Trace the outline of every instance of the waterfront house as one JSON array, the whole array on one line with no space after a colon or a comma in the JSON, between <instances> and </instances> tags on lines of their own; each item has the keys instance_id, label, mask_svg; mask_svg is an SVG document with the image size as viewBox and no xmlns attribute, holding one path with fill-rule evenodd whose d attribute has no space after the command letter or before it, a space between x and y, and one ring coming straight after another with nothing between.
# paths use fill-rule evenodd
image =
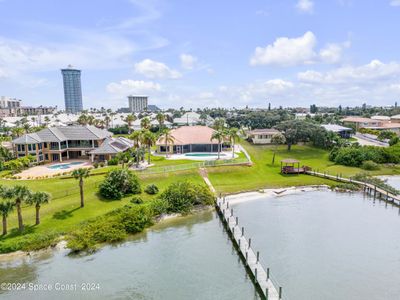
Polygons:
<instances>
[{"instance_id":1,"label":"waterfront house","mask_svg":"<svg viewBox=\"0 0 400 300\"><path fill-rule=\"evenodd\" d=\"M122 137L113 138L108 136L100 145L100 146L90 151L89 153L92 162L96 161L100 161L100 162L108 160L115 156L119 153L128 151L130 148L134 147L134 143L132 140Z\"/></svg>"},{"instance_id":2,"label":"waterfront house","mask_svg":"<svg viewBox=\"0 0 400 300\"><path fill-rule=\"evenodd\" d=\"M162 136L157 140L156 145L158 153L176 153L178 154L192 152L218 152L218 148L222 149L222 145L219 145L218 140L212 138L214 131L212 128L205 126L200 126L183 126L176 129L171 130L172 141L165 142L164 136Z\"/></svg>"},{"instance_id":3,"label":"waterfront house","mask_svg":"<svg viewBox=\"0 0 400 300\"><path fill-rule=\"evenodd\" d=\"M87 159L89 156L89 152L100 147L105 139L109 138L113 134L106 130L100 129L89 125L87 126L76 126L50 127L43 129L35 133L29 133L17 138L12 141L14 152L17 157L21 157L29 155L36 157L37 162L48 162L59 161L61 162L66 159Z\"/></svg>"},{"instance_id":4,"label":"waterfront house","mask_svg":"<svg viewBox=\"0 0 400 300\"><path fill-rule=\"evenodd\" d=\"M265 129L255 129L247 132L248 140L254 144L271 144L271 142L272 136L280 132L278 130L271 128L267 128Z\"/></svg>"}]
</instances>

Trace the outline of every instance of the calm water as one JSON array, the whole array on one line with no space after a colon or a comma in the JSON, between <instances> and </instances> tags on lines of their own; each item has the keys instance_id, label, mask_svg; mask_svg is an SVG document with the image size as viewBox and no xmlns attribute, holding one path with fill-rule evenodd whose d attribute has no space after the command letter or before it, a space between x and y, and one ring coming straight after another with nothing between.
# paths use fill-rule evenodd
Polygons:
<instances>
[{"instance_id":1,"label":"calm water","mask_svg":"<svg viewBox=\"0 0 400 300\"><path fill-rule=\"evenodd\" d=\"M328 191L316 191L273 198L266 198L233 205L240 223L245 225L247 237L251 237L255 250L259 250L265 266L271 267L272 274L284 288L284 292L289 299L308 300L367 299L371 300L392 299L400 299L400 221L399 208L367 198L358 193L352 195L336 193Z\"/></svg>"},{"instance_id":2,"label":"calm water","mask_svg":"<svg viewBox=\"0 0 400 300\"><path fill-rule=\"evenodd\" d=\"M232 246L214 213L207 212L192 216L168 221L154 228L130 241L115 247L105 247L94 255L79 257L68 257L65 252L53 252L40 255L32 259L27 259L11 263L0 262L0 282L33 282L38 284L57 283L77 283L78 291L81 287L80 283L86 282L99 284L100 291L84 292L80 291L64 292L55 291L31 292L27 291L1 292L0 299L70 299L74 297L78 299L174 299L240 299L259 299L236 253L232 250Z\"/></svg>"}]
</instances>

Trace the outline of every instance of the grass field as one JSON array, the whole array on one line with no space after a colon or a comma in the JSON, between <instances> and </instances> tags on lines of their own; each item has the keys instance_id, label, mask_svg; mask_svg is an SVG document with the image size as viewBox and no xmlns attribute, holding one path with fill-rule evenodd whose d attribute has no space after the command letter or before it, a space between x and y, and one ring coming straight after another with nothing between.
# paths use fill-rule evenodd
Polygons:
<instances>
[{"instance_id":1,"label":"grass field","mask_svg":"<svg viewBox=\"0 0 400 300\"><path fill-rule=\"evenodd\" d=\"M26 231L30 233L44 234L50 231L54 231L60 234L66 233L76 228L81 222L104 214L128 203L131 197L126 197L120 200L108 201L110 200L102 200L97 194L99 184L103 179L105 175L98 175L96 176L91 176L85 180L85 207L80 209L78 182L74 178L64 179L57 178L37 180L0 180L0 184L8 186L18 184L25 185L34 191L46 191L50 193L55 197L64 195L68 191L70 195L63 197L54 199L48 204L42 206L40 211L41 217L41 224L37 226L33 225L35 221L35 209L31 206L24 205L22 210ZM143 189L149 184L153 183L157 185L161 191L171 183L177 180L188 180L195 183L204 183L197 170L191 170L189 171L174 173L174 177L169 174L163 174L140 176L140 181L142 185ZM8 219L9 233L6 237L0 237L0 243L11 243L16 242L23 237L16 234L17 220L16 212L15 211L10 214ZM151 200L154 196L150 196L143 192L140 196L145 201Z\"/></svg>"},{"instance_id":2,"label":"grass field","mask_svg":"<svg viewBox=\"0 0 400 300\"><path fill-rule=\"evenodd\" d=\"M274 165L272 165L273 148L269 146L256 146L242 141L243 146L247 149L254 163L252 166L224 166L208 168L208 174L211 181L218 192L227 193L233 193L264 188L319 184L332 184L332 181L307 175L280 175L280 160L284 158L295 158L301 161L301 165L309 166L320 171L326 171L332 174L340 173L344 176L350 176L363 171L360 169L336 165L329 161L327 151L307 146L294 146L289 153L284 146L278 148ZM129 203L130 197L126 197L120 200L110 201L103 201L97 194L99 184L105 178L105 173L121 166L111 166L92 170L93 175L85 180L85 208L80 207L78 182L72 178L55 178L36 180L14 180L0 179L0 184L9 186L18 184L25 185L34 191L45 191L52 194L52 202L41 207L41 224L37 226L33 225L35 221L35 208L24 204L22 212L27 229L25 233L28 237L32 233L45 235L49 232L55 232L61 235L77 228L83 221L94 218ZM161 192L170 184L179 180L188 180L194 183L204 183L197 169L183 171L149 175L138 173L143 189L147 185L153 183L157 185ZM17 219L15 211L9 215L8 221L10 234L4 237L0 237L0 247L5 244L16 244L26 237L16 234ZM153 157L156 166L177 165L194 162L189 160L167 160L162 157ZM374 175L383 174L400 174L400 168L394 167L389 167L369 173ZM139 196L145 201L149 201L155 197L143 193ZM243 158L243 153L239 158Z\"/></svg>"},{"instance_id":3,"label":"grass field","mask_svg":"<svg viewBox=\"0 0 400 300\"><path fill-rule=\"evenodd\" d=\"M307 175L284 175L280 174L280 161L285 158L294 158L300 160L300 165L306 165L311 167L320 171L326 171L330 174L336 174L340 173L344 176L350 176L362 172L366 172L358 168L348 167L333 164L328 158L329 152L325 150L316 148L309 146L293 146L291 151L287 151L286 146L280 146L277 151L274 165L272 165L273 150L273 146L253 145L243 140L242 144L248 152L252 158L254 165L250 167L245 166L223 167L210 168L208 172L210 180L218 192L227 193L234 193L265 188L318 184L332 184L332 181ZM367 172L373 175L388 174L400 174L400 168L395 167L383 168L379 171Z\"/></svg>"}]
</instances>

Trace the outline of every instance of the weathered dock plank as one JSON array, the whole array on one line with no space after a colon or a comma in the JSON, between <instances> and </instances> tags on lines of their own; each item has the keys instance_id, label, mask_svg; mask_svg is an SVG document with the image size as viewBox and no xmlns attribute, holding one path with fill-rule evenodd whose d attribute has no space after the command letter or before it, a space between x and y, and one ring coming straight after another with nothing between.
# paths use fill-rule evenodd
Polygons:
<instances>
[{"instance_id":1,"label":"weathered dock plank","mask_svg":"<svg viewBox=\"0 0 400 300\"><path fill-rule=\"evenodd\" d=\"M262 292L264 297L269 300L277 300L282 299L282 288L275 286L270 277L269 270L263 267L259 259L259 254L255 253L251 246L251 240L246 238L243 227L239 226L237 217L233 215L233 211L229 206L229 202L221 198L217 199L217 209L231 235L231 239L235 242L240 255L244 258L246 266L252 275L255 283Z\"/></svg>"}]
</instances>

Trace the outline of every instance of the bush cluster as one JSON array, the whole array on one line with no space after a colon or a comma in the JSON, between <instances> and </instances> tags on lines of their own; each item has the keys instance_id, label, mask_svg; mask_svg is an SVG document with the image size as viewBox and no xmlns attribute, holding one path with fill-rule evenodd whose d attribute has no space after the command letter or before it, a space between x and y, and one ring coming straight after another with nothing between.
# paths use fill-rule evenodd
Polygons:
<instances>
[{"instance_id":1,"label":"bush cluster","mask_svg":"<svg viewBox=\"0 0 400 300\"><path fill-rule=\"evenodd\" d=\"M369 161L364 161L361 166L362 169L370 171L377 170L381 169L380 168L378 164L373 161L367 160Z\"/></svg>"},{"instance_id":2,"label":"bush cluster","mask_svg":"<svg viewBox=\"0 0 400 300\"><path fill-rule=\"evenodd\" d=\"M340 148L336 147L330 152L329 159L335 163L348 166L359 167L366 161L371 161L377 164L390 163L394 163L396 164L400 162L400 147L397 143L396 145L386 148L382 147L368 146L359 146L355 145L348 147L342 147Z\"/></svg>"},{"instance_id":3,"label":"bush cluster","mask_svg":"<svg viewBox=\"0 0 400 300\"><path fill-rule=\"evenodd\" d=\"M158 193L159 191L158 187L154 184L152 184L148 185L145 189L145 192L150 195L153 195Z\"/></svg>"},{"instance_id":4,"label":"bush cluster","mask_svg":"<svg viewBox=\"0 0 400 300\"><path fill-rule=\"evenodd\" d=\"M95 250L98 244L107 242L110 243L117 242L125 239L126 235L141 232L147 227L153 224L154 218L162 214L169 213L189 213L192 208L197 205L209 205L213 204L214 198L207 186L193 184L186 181L172 183L159 197L150 201L143 203L141 198L136 196L131 199L132 204L130 204L89 221L83 222L80 228L67 235L68 247L73 251L91 251ZM121 178L123 170L117 170L109 173L105 181L109 187L110 178ZM123 176L132 177L124 172ZM105 190L109 191L108 186Z\"/></svg>"},{"instance_id":5,"label":"bush cluster","mask_svg":"<svg viewBox=\"0 0 400 300\"><path fill-rule=\"evenodd\" d=\"M107 174L105 179L100 185L100 189L99 191L101 196L106 199L111 199L118 200L126 195L133 194L137 194L141 193L141 189L139 181L136 175L134 175L132 171L124 169L120 169L111 171Z\"/></svg>"},{"instance_id":6,"label":"bush cluster","mask_svg":"<svg viewBox=\"0 0 400 300\"><path fill-rule=\"evenodd\" d=\"M193 184L186 181L180 181L172 184L161 194L159 198L165 202L165 208L167 213L187 213L196 205L212 205L214 200L214 196L210 191L205 185Z\"/></svg>"}]
</instances>

